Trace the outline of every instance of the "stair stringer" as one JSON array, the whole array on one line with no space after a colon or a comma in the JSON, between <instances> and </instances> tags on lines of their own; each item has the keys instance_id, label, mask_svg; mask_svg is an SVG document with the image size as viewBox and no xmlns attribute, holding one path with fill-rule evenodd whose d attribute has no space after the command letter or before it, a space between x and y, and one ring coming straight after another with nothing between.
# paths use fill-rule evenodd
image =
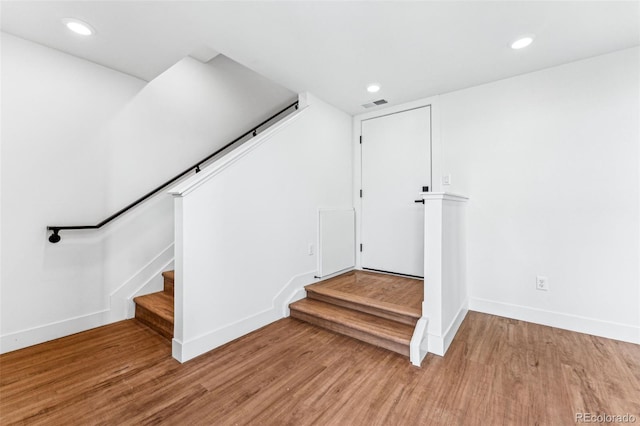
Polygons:
<instances>
[{"instance_id":1,"label":"stair stringer","mask_svg":"<svg viewBox=\"0 0 640 426\"><path fill-rule=\"evenodd\" d=\"M317 282L316 270L293 276L274 298L272 306L276 310L280 312L282 319L290 316L289 304L305 298L306 296L305 286Z\"/></svg>"},{"instance_id":2,"label":"stair stringer","mask_svg":"<svg viewBox=\"0 0 640 426\"><path fill-rule=\"evenodd\" d=\"M174 261L174 243L171 243L151 260L134 274L125 282L110 294L110 308L109 313L111 322L119 321L125 319L132 319L135 315L135 304L133 301L134 297L155 292L161 290L162 280L161 273L166 270L173 269Z\"/></svg>"},{"instance_id":3,"label":"stair stringer","mask_svg":"<svg viewBox=\"0 0 640 426\"><path fill-rule=\"evenodd\" d=\"M410 343L410 363L419 368L428 351L428 324L429 320L427 316L422 316L416 324Z\"/></svg>"}]
</instances>

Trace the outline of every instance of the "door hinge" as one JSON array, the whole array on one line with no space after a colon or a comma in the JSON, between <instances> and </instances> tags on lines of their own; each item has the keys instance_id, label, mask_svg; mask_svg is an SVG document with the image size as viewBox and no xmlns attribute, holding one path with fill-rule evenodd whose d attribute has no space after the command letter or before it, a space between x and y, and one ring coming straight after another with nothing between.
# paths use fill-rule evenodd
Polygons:
<instances>
[{"instance_id":1,"label":"door hinge","mask_svg":"<svg viewBox=\"0 0 640 426\"><path fill-rule=\"evenodd\" d=\"M361 199L363 196L363 191L361 188L359 193L360 197Z\"/></svg>"},{"instance_id":2,"label":"door hinge","mask_svg":"<svg viewBox=\"0 0 640 426\"><path fill-rule=\"evenodd\" d=\"M359 137L360 144L362 144L362 136Z\"/></svg>"},{"instance_id":3,"label":"door hinge","mask_svg":"<svg viewBox=\"0 0 640 426\"><path fill-rule=\"evenodd\" d=\"M363 250L363 244L360 244L360 252L364 251Z\"/></svg>"}]
</instances>

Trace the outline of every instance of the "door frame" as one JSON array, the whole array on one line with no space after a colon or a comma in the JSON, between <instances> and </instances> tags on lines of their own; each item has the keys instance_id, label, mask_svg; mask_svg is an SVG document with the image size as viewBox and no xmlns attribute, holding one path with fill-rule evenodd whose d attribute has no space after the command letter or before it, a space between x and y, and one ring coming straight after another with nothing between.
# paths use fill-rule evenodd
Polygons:
<instances>
[{"instance_id":1,"label":"door frame","mask_svg":"<svg viewBox=\"0 0 640 426\"><path fill-rule=\"evenodd\" d=\"M360 114L353 117L353 167L354 171L353 182L353 202L355 210L356 228L356 263L355 268L362 271L362 259L360 248L362 241L362 200L359 195L362 187L362 172L361 168L362 162L360 142L362 121L423 107L429 106L431 115L431 185L430 192L437 192L442 191L442 149L440 133L440 120L439 95L410 102ZM416 193L416 199L420 198Z\"/></svg>"}]
</instances>

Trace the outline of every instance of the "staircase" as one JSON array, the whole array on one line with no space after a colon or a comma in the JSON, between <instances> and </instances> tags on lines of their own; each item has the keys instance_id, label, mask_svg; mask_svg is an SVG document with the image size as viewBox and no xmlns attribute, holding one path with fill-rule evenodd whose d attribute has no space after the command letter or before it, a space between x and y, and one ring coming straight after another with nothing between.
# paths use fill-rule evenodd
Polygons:
<instances>
[{"instance_id":1,"label":"staircase","mask_svg":"<svg viewBox=\"0 0 640 426\"><path fill-rule=\"evenodd\" d=\"M162 273L164 280L164 287L163 291L133 298L136 306L135 315L137 320L143 323L161 335L170 340L173 338L174 322L174 271L167 271Z\"/></svg>"},{"instance_id":2,"label":"staircase","mask_svg":"<svg viewBox=\"0 0 640 426\"><path fill-rule=\"evenodd\" d=\"M417 322L421 315L419 305L422 300L422 282L418 280L359 271L353 271L320 283L306 286L307 298L290 304L290 312L292 317L359 340L393 351L408 357L410 350L410 342Z\"/></svg>"},{"instance_id":3,"label":"staircase","mask_svg":"<svg viewBox=\"0 0 640 426\"><path fill-rule=\"evenodd\" d=\"M417 322L421 315L421 302L423 298L422 281L403 277L359 271L353 271L306 287L307 298L290 304L290 312L292 317L400 354L409 357L411 339ZM173 338L174 316L174 271L162 272L164 279L164 291L135 297L135 318L169 340Z\"/></svg>"}]
</instances>

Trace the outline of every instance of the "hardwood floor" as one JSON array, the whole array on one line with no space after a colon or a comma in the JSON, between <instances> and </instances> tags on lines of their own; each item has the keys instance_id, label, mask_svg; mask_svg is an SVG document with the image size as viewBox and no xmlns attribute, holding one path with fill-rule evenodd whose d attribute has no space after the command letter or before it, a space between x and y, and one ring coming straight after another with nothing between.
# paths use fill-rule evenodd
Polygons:
<instances>
[{"instance_id":1,"label":"hardwood floor","mask_svg":"<svg viewBox=\"0 0 640 426\"><path fill-rule=\"evenodd\" d=\"M640 346L482 314L469 312L445 358L428 355L420 369L410 366L405 357L288 317L182 365L170 357L170 342L136 321L129 320L0 356L0 424L95 425L173 424L206 425L264 424L269 425L502 425L574 425L576 413L633 414L640 423Z\"/></svg>"}]
</instances>

